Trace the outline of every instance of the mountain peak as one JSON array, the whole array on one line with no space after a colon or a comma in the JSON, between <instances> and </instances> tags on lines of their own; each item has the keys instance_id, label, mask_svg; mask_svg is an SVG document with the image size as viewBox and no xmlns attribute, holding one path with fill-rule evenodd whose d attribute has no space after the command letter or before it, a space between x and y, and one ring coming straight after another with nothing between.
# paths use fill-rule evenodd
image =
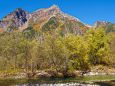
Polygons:
<instances>
[{"instance_id":1,"label":"mountain peak","mask_svg":"<svg viewBox=\"0 0 115 86\"><path fill-rule=\"evenodd\" d=\"M16 11L22 11L22 8L17 8Z\"/></svg>"},{"instance_id":2,"label":"mountain peak","mask_svg":"<svg viewBox=\"0 0 115 86\"><path fill-rule=\"evenodd\" d=\"M96 28L100 26L105 26L112 23L104 21L96 21L95 25L94 23L94 28Z\"/></svg>"},{"instance_id":3,"label":"mountain peak","mask_svg":"<svg viewBox=\"0 0 115 86\"><path fill-rule=\"evenodd\" d=\"M54 4L54 5L51 6L50 9L55 9L59 10L59 7L58 6Z\"/></svg>"},{"instance_id":4,"label":"mountain peak","mask_svg":"<svg viewBox=\"0 0 115 86\"><path fill-rule=\"evenodd\" d=\"M60 8L55 4L54 4L50 7L55 8Z\"/></svg>"}]
</instances>

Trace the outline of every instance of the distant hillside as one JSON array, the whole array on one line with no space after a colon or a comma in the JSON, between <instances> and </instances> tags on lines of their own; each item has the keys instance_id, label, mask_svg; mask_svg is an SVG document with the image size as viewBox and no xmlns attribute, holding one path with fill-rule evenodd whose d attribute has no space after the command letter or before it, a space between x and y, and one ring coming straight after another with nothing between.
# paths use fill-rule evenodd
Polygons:
<instances>
[{"instance_id":1,"label":"distant hillside","mask_svg":"<svg viewBox=\"0 0 115 86\"><path fill-rule=\"evenodd\" d=\"M113 23L102 21L98 21L94 24L94 28L99 28L97 27L102 26L108 34L110 32L114 34L115 34L115 24Z\"/></svg>"}]
</instances>

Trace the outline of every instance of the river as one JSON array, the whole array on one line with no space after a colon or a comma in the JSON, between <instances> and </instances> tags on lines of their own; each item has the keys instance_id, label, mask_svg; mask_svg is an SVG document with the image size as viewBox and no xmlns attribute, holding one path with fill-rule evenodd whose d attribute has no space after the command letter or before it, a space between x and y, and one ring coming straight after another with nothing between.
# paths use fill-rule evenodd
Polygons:
<instances>
[{"instance_id":1,"label":"river","mask_svg":"<svg viewBox=\"0 0 115 86\"><path fill-rule=\"evenodd\" d=\"M82 76L71 78L73 77L67 78L48 78L32 79L7 79L9 78L5 79L0 79L0 86L115 86L115 75L102 75L98 76Z\"/></svg>"}]
</instances>

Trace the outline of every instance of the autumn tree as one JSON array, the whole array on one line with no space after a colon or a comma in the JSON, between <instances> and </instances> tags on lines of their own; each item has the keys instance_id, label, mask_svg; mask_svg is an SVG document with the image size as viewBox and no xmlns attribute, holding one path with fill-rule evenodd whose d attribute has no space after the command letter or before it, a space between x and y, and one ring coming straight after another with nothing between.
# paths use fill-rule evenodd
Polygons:
<instances>
[{"instance_id":1,"label":"autumn tree","mask_svg":"<svg viewBox=\"0 0 115 86\"><path fill-rule=\"evenodd\" d=\"M93 28L88 31L87 32L85 36L84 37L84 38L87 42L89 45L89 50L90 62L95 65L98 64L104 64L106 60L106 57L109 55L110 51L109 45L110 41L109 36L106 35L104 30L102 29L104 28L99 27L98 29L94 30Z\"/></svg>"}]
</instances>

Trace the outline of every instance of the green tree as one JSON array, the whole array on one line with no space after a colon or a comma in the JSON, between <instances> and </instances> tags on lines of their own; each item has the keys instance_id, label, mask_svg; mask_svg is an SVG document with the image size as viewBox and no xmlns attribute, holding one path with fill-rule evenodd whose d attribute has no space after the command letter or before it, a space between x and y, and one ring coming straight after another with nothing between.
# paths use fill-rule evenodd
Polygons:
<instances>
[{"instance_id":1,"label":"green tree","mask_svg":"<svg viewBox=\"0 0 115 86\"><path fill-rule=\"evenodd\" d=\"M98 27L100 28L96 29L96 32L93 28L88 31L87 32L84 38L87 42L89 45L89 50L90 62L95 65L98 64L103 64L106 62L104 61L109 54L110 53L109 42L110 44L109 36L106 35L105 32L102 27Z\"/></svg>"}]
</instances>

